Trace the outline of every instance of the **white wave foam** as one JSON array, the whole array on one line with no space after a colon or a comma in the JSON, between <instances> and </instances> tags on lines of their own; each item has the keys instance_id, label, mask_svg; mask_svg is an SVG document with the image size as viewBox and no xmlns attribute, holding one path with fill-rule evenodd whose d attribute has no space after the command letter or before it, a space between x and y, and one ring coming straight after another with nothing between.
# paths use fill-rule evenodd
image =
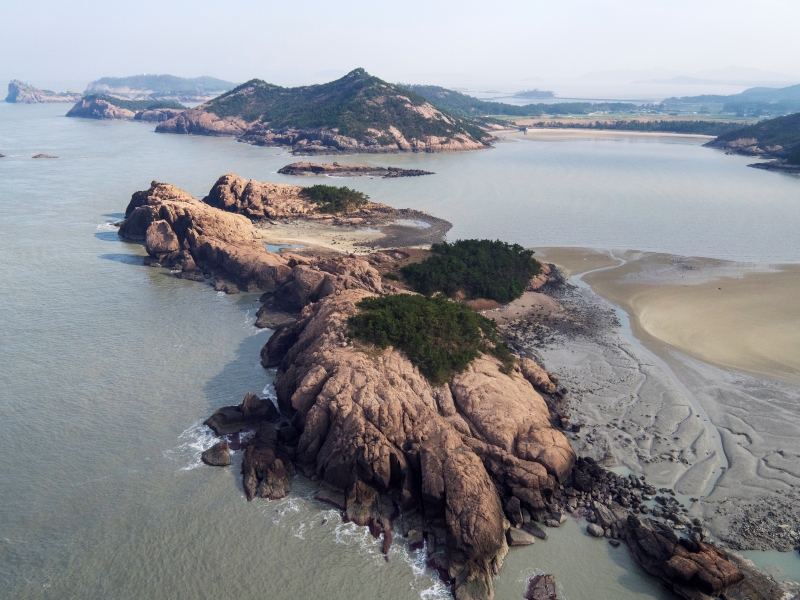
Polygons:
<instances>
[{"instance_id":1,"label":"white wave foam","mask_svg":"<svg viewBox=\"0 0 800 600\"><path fill-rule=\"evenodd\" d=\"M200 454L218 442L219 440L207 426L202 421L198 421L183 432L178 438L182 443L175 447L162 453L166 458L184 464L179 471L186 471L194 469L202 465Z\"/></svg>"}]
</instances>

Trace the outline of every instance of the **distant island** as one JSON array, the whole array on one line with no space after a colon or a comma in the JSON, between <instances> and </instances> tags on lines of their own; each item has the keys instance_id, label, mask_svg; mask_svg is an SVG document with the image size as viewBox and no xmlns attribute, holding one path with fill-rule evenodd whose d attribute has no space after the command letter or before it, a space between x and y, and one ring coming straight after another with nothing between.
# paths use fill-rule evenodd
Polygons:
<instances>
[{"instance_id":1,"label":"distant island","mask_svg":"<svg viewBox=\"0 0 800 600\"><path fill-rule=\"evenodd\" d=\"M98 119L108 119L137 120L153 122L164 121L183 112L187 108L177 102L167 101L141 100L128 100L106 95L86 95L79 99L66 115L68 117L78 117Z\"/></svg>"},{"instance_id":2,"label":"distant island","mask_svg":"<svg viewBox=\"0 0 800 600\"><path fill-rule=\"evenodd\" d=\"M531 90L527 90L518 92L513 95L513 97L518 98L530 98L535 99L554 98L555 96L554 92L536 89Z\"/></svg>"},{"instance_id":3,"label":"distant island","mask_svg":"<svg viewBox=\"0 0 800 600\"><path fill-rule=\"evenodd\" d=\"M4 101L11 103L17 103L30 104L41 103L64 102L74 102L82 96L79 92L71 92L61 93L48 90L42 90L17 80L12 80L8 85L8 94Z\"/></svg>"},{"instance_id":4,"label":"distant island","mask_svg":"<svg viewBox=\"0 0 800 600\"><path fill-rule=\"evenodd\" d=\"M202 102L217 96L234 88L237 84L207 76L191 78L184 78L171 75L143 75L124 77L103 77L88 84L85 93L124 96L133 99L168 100L183 102Z\"/></svg>"},{"instance_id":5,"label":"distant island","mask_svg":"<svg viewBox=\"0 0 800 600\"><path fill-rule=\"evenodd\" d=\"M489 146L491 138L489 133L467 120L438 109L417 93L382 80L359 68L339 79L325 84L287 88L254 79L206 103L159 124L156 132L169 133L238 137L241 141L264 146L289 146L295 154L329 154L456 151L481 149Z\"/></svg>"}]
</instances>

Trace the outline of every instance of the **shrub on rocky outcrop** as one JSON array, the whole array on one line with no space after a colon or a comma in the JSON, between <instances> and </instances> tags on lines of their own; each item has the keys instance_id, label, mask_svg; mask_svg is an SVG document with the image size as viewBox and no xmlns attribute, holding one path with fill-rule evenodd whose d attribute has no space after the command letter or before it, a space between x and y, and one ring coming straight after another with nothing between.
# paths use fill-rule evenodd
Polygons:
<instances>
[{"instance_id":1,"label":"shrub on rocky outcrop","mask_svg":"<svg viewBox=\"0 0 800 600\"><path fill-rule=\"evenodd\" d=\"M455 373L461 372L481 353L492 354L501 360L509 370L513 365L513 358L507 345L498 338L494 323L463 304L452 302L442 295L430 297L407 294L396 294L364 299L356 305L362 312L349 318L349 336L375 344L380 348L392 346L405 352L409 359L433 383L444 383Z\"/></svg>"},{"instance_id":2,"label":"shrub on rocky outcrop","mask_svg":"<svg viewBox=\"0 0 800 600\"><path fill-rule=\"evenodd\" d=\"M346 213L366 205L369 203L369 197L364 193L345 187L340 187L320 184L305 188L301 194L314 204L318 205L320 212L331 214Z\"/></svg>"},{"instance_id":3,"label":"shrub on rocky outcrop","mask_svg":"<svg viewBox=\"0 0 800 600\"><path fill-rule=\"evenodd\" d=\"M533 252L517 244L510 244L497 240L459 240L451 244L446 242L432 245L433 256L420 263L411 264L401 268L401 274L414 290L427 295L440 292L452 297L462 291L469 299L486 298L505 303L521 296L531 278L541 272L541 264L533 258Z\"/></svg>"}]
</instances>

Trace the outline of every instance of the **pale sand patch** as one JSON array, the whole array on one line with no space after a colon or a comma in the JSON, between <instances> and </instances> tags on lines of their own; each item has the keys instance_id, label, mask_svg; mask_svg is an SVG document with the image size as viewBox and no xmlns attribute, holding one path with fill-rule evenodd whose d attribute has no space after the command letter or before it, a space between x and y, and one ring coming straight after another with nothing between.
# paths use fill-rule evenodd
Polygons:
<instances>
[{"instance_id":1,"label":"pale sand patch","mask_svg":"<svg viewBox=\"0 0 800 600\"><path fill-rule=\"evenodd\" d=\"M347 253L360 254L367 253L372 250L364 244L375 241L385 236L380 231L367 229L361 230L348 227L335 226L329 221L316 222L307 220L303 221L290 221L256 225L265 243L277 245L303 245L313 248L323 248Z\"/></svg>"},{"instance_id":2,"label":"pale sand patch","mask_svg":"<svg viewBox=\"0 0 800 600\"><path fill-rule=\"evenodd\" d=\"M719 432L728 466L710 494L692 507L690 514L700 516L715 535L739 548L774 548L770 532L782 524L794 522L800 483L800 389L798 381L800 310L795 303L800 286L800 265L759 265L627 251L607 254L628 263L583 276L598 294L624 308L630 316L633 333L668 366ZM682 404L672 391L660 397L643 389L630 391L630 401L617 404L625 392L613 378L613 364L624 365L623 354L630 354L626 344L606 344L603 356L584 340L541 352L549 367L558 370L579 390L583 380L592 381L580 373L598 371L595 387L590 387L573 409L591 423L619 416L621 423L638 424L634 410L652 402L645 413L678 417L659 441L674 441L693 466L675 481L676 490L696 495L718 462L712 444L687 434L692 418L679 422L689 404ZM579 249L547 249L548 259L579 271L584 257ZM675 463L647 464L639 454L641 468L650 478L659 467L675 468ZM625 454L612 437L611 444L619 462L630 466L633 456ZM601 262L597 250L586 250L585 258ZM647 373L659 381L661 371L651 369ZM669 479L678 473L668 470L660 478ZM707 425L701 417L694 422Z\"/></svg>"},{"instance_id":3,"label":"pale sand patch","mask_svg":"<svg viewBox=\"0 0 800 600\"><path fill-rule=\"evenodd\" d=\"M622 255L631 260L623 266L588 274L584 279L599 294L625 309L631 315L633 332L644 341L664 343L688 355L719 366L771 377L794 383L800 383L800 285L800 265L756 266L704 259L684 259L657 254L629 253Z\"/></svg>"},{"instance_id":4,"label":"pale sand patch","mask_svg":"<svg viewBox=\"0 0 800 600\"><path fill-rule=\"evenodd\" d=\"M606 250L583 248L557 247L547 247L543 248L535 248L535 258L541 261L555 264L562 268L567 276L578 275L596 269L619 265L623 262L612 255L612 251Z\"/></svg>"}]
</instances>

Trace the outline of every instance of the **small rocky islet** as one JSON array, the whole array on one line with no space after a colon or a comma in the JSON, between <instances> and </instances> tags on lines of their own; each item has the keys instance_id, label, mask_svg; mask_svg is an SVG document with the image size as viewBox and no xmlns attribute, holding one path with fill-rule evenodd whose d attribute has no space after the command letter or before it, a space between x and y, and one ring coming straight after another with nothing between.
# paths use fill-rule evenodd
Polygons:
<instances>
[{"instance_id":1,"label":"small rocky islet","mask_svg":"<svg viewBox=\"0 0 800 600\"><path fill-rule=\"evenodd\" d=\"M435 174L431 172L417 169L405 169L397 167L384 167L355 164L342 164L335 162L330 164L324 163L297 162L285 166L278 170L278 174L305 176L322 175L346 177L375 176L385 178L415 177Z\"/></svg>"},{"instance_id":2,"label":"small rocky islet","mask_svg":"<svg viewBox=\"0 0 800 600\"><path fill-rule=\"evenodd\" d=\"M427 548L429 567L437 571L459 600L493 598L492 578L498 573L510 546L529 545L568 518L586 518L588 533L627 546L638 563L684 598L779 598L785 589L742 559L710 543L701 523L689 521L668 490L657 490L636 476L621 477L602 468L590 458L577 458L563 430L572 430L558 378L530 359L514 355L510 370L494 356L481 355L443 384L432 384L401 350L365 346L348 336L347 325L362 299L405 291L381 275L379 264L392 259L388 254L319 256L267 252L252 221L259 219L369 219L371 211L394 210L378 205L359 208L355 215L328 215L292 186L248 182L229 174L222 177L202 201L169 184L154 182L150 189L134 194L118 231L123 238L145 242L150 264L168 267L180 277L262 292L264 305L287 316L261 351L262 366L276 369L277 409L270 400L248 395L240 405L220 409L205 422L222 440L203 453L203 461L214 466L230 465L230 449L242 449L242 481L248 500L281 498L290 492L292 476L298 471L319 483L318 499L341 508L344 519L369 528L388 551L396 516L402 513L403 531L412 548ZM555 583L546 577L530 583L527 598L555 598ZM544 273L536 282L538 288L557 279Z\"/></svg>"}]
</instances>

